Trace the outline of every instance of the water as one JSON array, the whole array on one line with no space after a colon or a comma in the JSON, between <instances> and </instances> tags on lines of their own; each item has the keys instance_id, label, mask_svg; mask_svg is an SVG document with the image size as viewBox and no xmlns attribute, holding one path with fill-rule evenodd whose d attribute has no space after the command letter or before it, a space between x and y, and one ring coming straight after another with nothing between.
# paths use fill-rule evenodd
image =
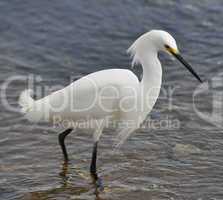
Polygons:
<instances>
[{"instance_id":1,"label":"water","mask_svg":"<svg viewBox=\"0 0 223 200\"><path fill-rule=\"evenodd\" d=\"M192 108L192 96L198 85L197 81L176 61L172 61L168 56L161 54L164 72L164 83L161 95L151 115L153 120L176 120L179 126L171 129L164 128L140 129L124 144L119 153L113 154L111 143L112 131L107 129L101 139L98 164L99 174L103 181L105 188L103 192L96 192L88 171L91 155L92 142L90 134L85 134L81 131L69 136L67 143L71 161L68 166L63 166L62 155L57 140L57 132L50 126L46 124L33 125L22 118L20 114L9 110L1 102L0 131L0 199L97 199L149 199L153 200L176 199L195 199L200 200L223 199L223 137L221 127L222 123L213 119L212 115L205 119L206 113L212 114L212 110L216 111L217 119L221 116L221 90L216 90L216 83L212 93L204 92L196 98L196 107L203 112L202 116ZM130 59L125 52L131 43L141 34L152 29L163 29L172 33L177 40L184 57L192 63L197 72L204 79L212 83L212 77L216 77L222 71L223 11L223 2L219 0L180 1L124 0L117 1L95 0L34 1L28 0L1 0L0 5L0 75L1 87L10 76L34 74L41 77L42 81L37 83L38 86L48 85L50 88L56 85L65 85L69 83L70 77L74 79L95 71L114 67L129 68ZM18 80L11 83L7 90L7 98L11 106L17 106L17 100L20 93L28 83L24 80ZM175 88L172 102L165 95L168 89ZM133 70L140 74L140 66Z\"/></svg>"}]
</instances>

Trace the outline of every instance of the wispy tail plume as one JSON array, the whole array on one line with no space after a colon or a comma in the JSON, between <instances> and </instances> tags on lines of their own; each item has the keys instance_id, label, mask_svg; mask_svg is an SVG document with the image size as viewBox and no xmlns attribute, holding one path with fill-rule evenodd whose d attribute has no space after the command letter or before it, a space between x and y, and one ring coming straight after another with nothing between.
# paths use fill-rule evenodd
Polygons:
<instances>
[{"instance_id":1,"label":"wispy tail plume","mask_svg":"<svg viewBox=\"0 0 223 200\"><path fill-rule=\"evenodd\" d=\"M21 111L29 121L34 122L38 122L42 119L43 115L43 113L38 108L36 105L36 101L32 98L32 90L29 89L22 92L19 98L19 104L22 108L21 107Z\"/></svg>"},{"instance_id":2,"label":"wispy tail plume","mask_svg":"<svg viewBox=\"0 0 223 200\"><path fill-rule=\"evenodd\" d=\"M21 112L26 114L26 113L30 111L33 106L34 102L35 102L31 95L33 94L33 91L29 89L24 91L23 91L20 96L19 99L19 105L22 107Z\"/></svg>"}]
</instances>

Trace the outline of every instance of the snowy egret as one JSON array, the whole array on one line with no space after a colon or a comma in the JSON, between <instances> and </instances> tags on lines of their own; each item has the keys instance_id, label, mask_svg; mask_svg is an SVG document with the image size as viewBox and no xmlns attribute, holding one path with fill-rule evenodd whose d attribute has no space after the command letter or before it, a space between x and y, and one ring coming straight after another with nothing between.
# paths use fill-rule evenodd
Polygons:
<instances>
[{"instance_id":1,"label":"snowy egret","mask_svg":"<svg viewBox=\"0 0 223 200\"><path fill-rule=\"evenodd\" d=\"M112 120L122 121L127 122L127 125L118 128L118 146L133 132L139 127L153 107L158 97L160 91L162 79L162 69L161 64L158 58L158 52L163 51L167 52L176 58L202 83L201 79L188 63L183 58L179 53L175 39L167 32L159 30L152 30L139 37L131 46L127 51L132 55L133 59L132 65L138 63L142 65L143 69L143 77L140 82L135 74L129 70L123 69L111 69L99 71L88 75L72 83L66 87L47 96L38 100L33 99L29 90L23 91L20 96L19 102L26 117L31 121L40 121L38 120L54 121L55 115L61 124L63 120L69 120L69 122L75 122L82 120L86 123L90 121L92 122L94 144L90 169L91 175L96 175L96 170L97 150L98 142L103 130L106 126L107 117ZM74 128L71 123L64 132L60 133L58 138L64 157L65 161L68 161L68 155L64 141L67 135L71 133Z\"/></svg>"}]
</instances>

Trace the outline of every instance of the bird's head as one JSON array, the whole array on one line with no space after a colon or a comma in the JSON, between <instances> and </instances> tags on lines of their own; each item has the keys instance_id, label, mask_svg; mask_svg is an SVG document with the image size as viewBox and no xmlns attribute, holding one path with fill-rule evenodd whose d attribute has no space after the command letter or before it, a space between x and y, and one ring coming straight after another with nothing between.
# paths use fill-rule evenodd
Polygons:
<instances>
[{"instance_id":1,"label":"bird's head","mask_svg":"<svg viewBox=\"0 0 223 200\"><path fill-rule=\"evenodd\" d=\"M172 54L172 52L177 54L179 51L177 46L176 41L168 32L160 30L153 30L145 34L145 38L146 38L150 41L148 41L150 48L154 48L154 50L158 52L159 51L164 51Z\"/></svg>"},{"instance_id":2,"label":"bird's head","mask_svg":"<svg viewBox=\"0 0 223 200\"><path fill-rule=\"evenodd\" d=\"M144 55L150 53L156 53L160 51L162 51L166 52L170 54L180 61L202 84L202 81L195 71L194 71L189 63L185 61L185 60L180 53L177 46L176 41L168 32L160 30L153 30L151 31L146 33L139 37L132 45L127 51L134 55L133 64L136 62L139 62L140 59L140 55Z\"/></svg>"}]
</instances>

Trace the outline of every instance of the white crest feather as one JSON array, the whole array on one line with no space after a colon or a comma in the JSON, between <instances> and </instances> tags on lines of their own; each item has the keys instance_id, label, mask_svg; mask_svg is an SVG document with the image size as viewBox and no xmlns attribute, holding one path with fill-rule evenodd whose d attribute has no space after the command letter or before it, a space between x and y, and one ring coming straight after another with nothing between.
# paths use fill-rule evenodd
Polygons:
<instances>
[{"instance_id":1,"label":"white crest feather","mask_svg":"<svg viewBox=\"0 0 223 200\"><path fill-rule=\"evenodd\" d=\"M129 53L132 59L132 61L131 66L134 67L135 65L140 64L140 61L137 55L137 40L128 48L127 53Z\"/></svg>"}]
</instances>

